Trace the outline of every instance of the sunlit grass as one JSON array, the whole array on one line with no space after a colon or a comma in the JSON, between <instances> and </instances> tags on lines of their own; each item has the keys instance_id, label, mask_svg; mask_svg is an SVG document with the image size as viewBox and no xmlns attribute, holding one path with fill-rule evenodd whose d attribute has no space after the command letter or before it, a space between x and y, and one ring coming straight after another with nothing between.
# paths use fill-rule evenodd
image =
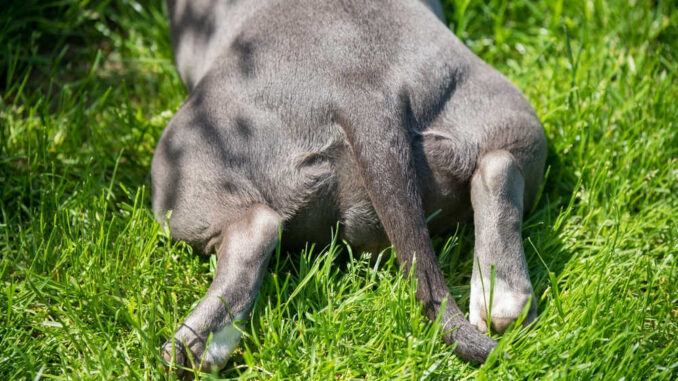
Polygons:
<instances>
[{"instance_id":1,"label":"sunlit grass","mask_svg":"<svg viewBox=\"0 0 678 381\"><path fill-rule=\"evenodd\" d=\"M440 327L424 318L413 296L412 282L401 275L391 257L384 252L379 267L338 241L329 248L310 247L303 253L275 253L242 343L221 374L206 377L337 379L418 379L473 378L672 379L678 372L678 297L676 261L678 250L678 100L677 72L678 10L670 1L476 1L454 0L445 4L450 28L481 57L504 73L523 90L544 123L549 144L548 175L541 197L523 226L525 248L538 301L539 319L532 329L510 331L500 343L510 357L497 356L482 367L462 362L440 339ZM0 379L70 378L74 379L165 378L157 350L208 287L214 265L182 243L173 243L152 217L148 173L156 138L187 95L173 67L165 13L159 1L112 0L87 2L26 0L1 7L0 16ZM463 310L467 310L473 241L471 227L459 227L456 234L433 239L448 283Z\"/></svg>"}]
</instances>

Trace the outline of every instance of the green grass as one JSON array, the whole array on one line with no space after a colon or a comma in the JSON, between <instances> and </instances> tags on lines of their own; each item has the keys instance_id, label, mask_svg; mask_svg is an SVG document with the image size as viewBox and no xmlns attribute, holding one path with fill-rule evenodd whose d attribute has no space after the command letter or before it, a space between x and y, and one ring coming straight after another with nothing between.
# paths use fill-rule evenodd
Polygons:
<instances>
[{"instance_id":1,"label":"green grass","mask_svg":"<svg viewBox=\"0 0 678 381\"><path fill-rule=\"evenodd\" d=\"M532 330L512 331L500 342L511 358L496 357L481 367L460 361L440 339L439 325L427 322L413 296L411 281L401 275L388 255L377 268L339 242L329 248L315 248L292 255L277 253L272 261L241 347L218 377L330 379L425 378L674 379L678 373L678 271L678 122L678 9L671 1L453 0L445 4L450 26L479 56L503 72L524 91L544 123L549 144L548 175L542 195L523 227L526 253L538 301L539 319ZM158 0L50 1L26 0L4 4L0 15L0 379L58 379L165 378L157 350L208 287L214 263L171 239L154 221L150 208L148 171L157 137L187 95L173 67L165 13ZM473 243L471 226L434 240L450 288L463 309L467 309Z\"/></svg>"}]
</instances>

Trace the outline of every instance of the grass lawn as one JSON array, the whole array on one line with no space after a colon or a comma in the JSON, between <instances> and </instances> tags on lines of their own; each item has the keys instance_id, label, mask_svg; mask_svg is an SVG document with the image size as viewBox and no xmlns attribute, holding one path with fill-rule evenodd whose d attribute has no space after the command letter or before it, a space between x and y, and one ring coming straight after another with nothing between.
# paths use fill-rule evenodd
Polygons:
<instances>
[{"instance_id":1,"label":"grass lawn","mask_svg":"<svg viewBox=\"0 0 678 381\"><path fill-rule=\"evenodd\" d=\"M328 248L309 246L305 253L275 253L241 345L222 373L204 378L401 379L483 378L488 379L675 379L678 375L678 60L678 8L673 1L450 0L445 4L450 28L482 58L503 72L525 92L544 124L549 146L547 179L541 197L523 227L526 253L538 302L539 318L532 330L511 330L499 344L511 357L498 356L481 367L459 360L440 338L439 326L426 320L414 298L411 280L400 275L396 264L385 254L378 268L340 242ZM158 349L210 284L215 259L196 256L186 244L176 243L155 223L150 208L149 168L156 139L187 95L174 68L164 7L160 1L112 0L83 1L21 0L0 6L0 379L164 379ZM442 268L462 309L467 310L473 243L472 227L459 227L453 235L433 238Z\"/></svg>"}]
</instances>

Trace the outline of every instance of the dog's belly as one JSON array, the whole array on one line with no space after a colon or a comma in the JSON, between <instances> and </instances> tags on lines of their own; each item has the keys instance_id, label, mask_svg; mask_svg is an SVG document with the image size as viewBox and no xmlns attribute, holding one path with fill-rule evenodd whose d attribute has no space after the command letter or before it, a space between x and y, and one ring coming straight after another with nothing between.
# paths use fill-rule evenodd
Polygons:
<instances>
[{"instance_id":1,"label":"dog's belly","mask_svg":"<svg viewBox=\"0 0 678 381\"><path fill-rule=\"evenodd\" d=\"M324 168L328 171L327 179L306 198L284 224L283 244L290 248L302 248L308 243L326 244L331 241L333 231L341 239L346 241L357 251L377 252L390 245L389 240L372 205L369 195L361 180L358 167L350 158L348 152L343 152ZM415 164L424 210L427 217L432 217L427 225L432 234L438 234L454 229L458 223L469 222L472 217L469 182L474 168L475 153L463 160L454 157L454 148L446 141L435 134L422 136Z\"/></svg>"},{"instance_id":2,"label":"dog's belly","mask_svg":"<svg viewBox=\"0 0 678 381\"><path fill-rule=\"evenodd\" d=\"M343 134L331 126L319 129L310 141L307 134L289 132L271 137L275 130L249 128L246 141L240 142L237 128L244 129L243 125L225 123L218 126L224 131L206 143L203 128L191 128L201 116L189 115L182 109L168 126L158 146L154 160L154 212L161 217L172 211L170 224L174 238L185 240L200 250L210 251L215 248L209 242L234 210L252 203L267 201L284 219L282 244L291 249L303 248L307 243L328 244L333 230L358 250L376 251L387 246L389 242L362 181L357 164L353 160ZM423 133L414 144L414 164L426 217L436 213L429 226L433 234L454 228L457 222L467 220L470 214L469 183L476 155L471 149L477 145L465 140L454 145L440 133ZM261 147L256 152L247 147ZM252 126L258 125L253 118ZM455 131L446 131L448 136Z\"/></svg>"}]
</instances>

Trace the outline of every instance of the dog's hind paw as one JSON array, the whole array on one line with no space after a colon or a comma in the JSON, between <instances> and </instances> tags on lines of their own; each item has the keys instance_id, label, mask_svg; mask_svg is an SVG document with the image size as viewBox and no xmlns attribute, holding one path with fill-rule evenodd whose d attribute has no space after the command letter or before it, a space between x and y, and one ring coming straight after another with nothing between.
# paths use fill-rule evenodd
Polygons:
<instances>
[{"instance_id":1,"label":"dog's hind paw","mask_svg":"<svg viewBox=\"0 0 678 381\"><path fill-rule=\"evenodd\" d=\"M488 332L487 314L491 314L491 328L500 333L504 333L512 323L517 321L528 302L530 305L528 313L522 325L526 326L536 319L536 304L534 293L530 290L525 292L521 292L513 290L504 282L497 279L493 292L493 297L490 305L489 291L490 280L485 280L485 297L483 297L483 292L482 285L471 284L471 292L469 314L469 321L475 328L482 332Z\"/></svg>"}]
</instances>

